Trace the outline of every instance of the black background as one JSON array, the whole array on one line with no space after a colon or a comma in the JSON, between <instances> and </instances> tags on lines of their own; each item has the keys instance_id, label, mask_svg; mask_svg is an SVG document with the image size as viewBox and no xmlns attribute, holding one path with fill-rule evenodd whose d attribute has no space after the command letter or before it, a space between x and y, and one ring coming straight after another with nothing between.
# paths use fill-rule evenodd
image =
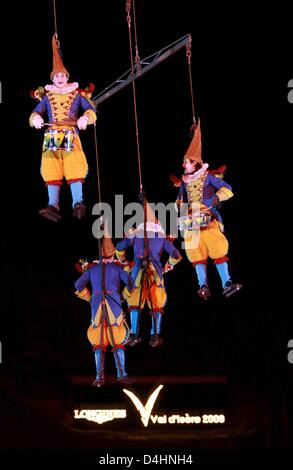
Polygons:
<instances>
[{"instance_id":1,"label":"black background","mask_svg":"<svg viewBox=\"0 0 293 470\"><path fill-rule=\"evenodd\" d=\"M148 347L149 318L144 316L144 345L127 353L128 374L170 374L225 373L233 383L251 383L258 387L273 388L279 382L287 394L293 366L287 362L288 340L293 338L290 302L284 267L291 269L290 202L292 143L291 131L293 106L287 102L288 82L293 76L290 40L290 20L286 6L256 8L251 1L234 6L184 0L175 3L138 1L136 7L139 54L142 59L187 34L192 34L192 71L196 113L201 119L204 160L213 168L227 164L225 180L233 186L234 198L223 205L222 212L230 245L230 269L233 279L243 283L243 291L230 299L222 299L219 279L212 265L209 270L213 298L205 303L198 298L195 274L183 253L184 260L166 278L168 301L163 327L164 347L154 351ZM2 101L0 105L2 182L1 213L1 298L0 337L3 353L2 368L21 379L21 383L48 378L61 380L68 374L94 374L93 358L85 335L90 315L88 306L74 298L74 282L78 275L73 264L82 256L93 260L97 255L97 242L90 231L95 218L90 209L97 200L97 180L92 127L81 134L90 169L84 188L87 218L79 222L72 218L69 188L63 185L61 198L62 219L57 225L41 219L37 211L47 203L47 192L39 173L42 132L29 128L28 118L36 103L29 95L30 90L48 83L52 65L51 40L54 29L52 2L29 2L19 5L7 4L2 20L7 20L8 32L1 31L1 67ZM144 188L150 201L168 203L176 198L176 192L169 180L169 174L181 175L182 157L188 145L188 132L192 119L187 60L183 49L136 81L139 130ZM129 68L130 64L125 2L112 0L107 2L89 2L76 6L71 2L57 2L58 32L66 68L81 87L94 82L97 94ZM133 112L132 87L128 87L99 106L97 128L103 201L113 203L115 194L123 194L126 202L136 201L139 188ZM108 360L109 373L114 373L114 365ZM180 239L174 243L180 248Z\"/></svg>"}]
</instances>

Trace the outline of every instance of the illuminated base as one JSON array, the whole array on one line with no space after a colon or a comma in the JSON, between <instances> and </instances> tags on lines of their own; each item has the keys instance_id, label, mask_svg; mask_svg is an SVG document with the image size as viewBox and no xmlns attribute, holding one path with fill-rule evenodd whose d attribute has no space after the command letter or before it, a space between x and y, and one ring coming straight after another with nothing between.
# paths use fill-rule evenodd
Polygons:
<instances>
[{"instance_id":1,"label":"illuminated base","mask_svg":"<svg viewBox=\"0 0 293 470\"><path fill-rule=\"evenodd\" d=\"M114 377L108 377L103 387L97 389L91 386L92 377L84 376L76 376L71 378L71 397L70 401L71 415L71 425L78 428L87 429L96 429L101 426L114 429L125 428L163 428L186 427L193 430L206 425L211 426L224 426L226 419L225 414L229 393L229 389L227 377L222 375L200 376L148 376L134 377L135 381L132 385L119 385Z\"/></svg>"}]
</instances>

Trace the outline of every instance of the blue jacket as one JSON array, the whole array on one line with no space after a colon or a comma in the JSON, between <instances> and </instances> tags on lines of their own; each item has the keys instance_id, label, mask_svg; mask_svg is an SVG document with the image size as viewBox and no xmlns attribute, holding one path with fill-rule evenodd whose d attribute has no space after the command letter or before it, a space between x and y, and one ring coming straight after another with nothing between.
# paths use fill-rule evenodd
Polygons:
<instances>
[{"instance_id":1,"label":"blue jacket","mask_svg":"<svg viewBox=\"0 0 293 470\"><path fill-rule=\"evenodd\" d=\"M200 202L209 208L212 205L215 195L218 190L222 188L226 188L230 191L232 191L232 187L221 178L217 177L210 173L208 173L205 180L203 188L203 192L202 197ZM182 181L179 192L177 197L177 201L180 201L184 203L189 203L192 202L188 200L187 187L189 183L185 183ZM219 222L222 223L222 219L220 213L214 206L211 211Z\"/></svg>"},{"instance_id":2,"label":"blue jacket","mask_svg":"<svg viewBox=\"0 0 293 470\"><path fill-rule=\"evenodd\" d=\"M78 92L71 105L70 109L68 111L68 120L72 120L74 121L78 119L79 113L79 108L82 108L84 112L88 110L96 111L95 107L91 105L89 101ZM54 121L52 115L52 108L49 100L46 94L42 99L37 105L31 113L37 113L41 115L47 114L49 123L53 123Z\"/></svg>"},{"instance_id":3,"label":"blue jacket","mask_svg":"<svg viewBox=\"0 0 293 470\"><path fill-rule=\"evenodd\" d=\"M103 264L105 279L105 297L110 306L113 313L116 319L120 316L122 308L121 306L120 287L121 280L126 285L130 291L133 289L133 282L129 274L119 265L114 262ZM100 263L98 263L83 273L79 279L75 283L75 288L80 292L87 284L91 284L92 296L91 302L92 318L93 321L103 298L102 293L102 275Z\"/></svg>"},{"instance_id":4,"label":"blue jacket","mask_svg":"<svg viewBox=\"0 0 293 470\"><path fill-rule=\"evenodd\" d=\"M149 253L149 259L152 263L155 269L161 280L162 280L163 273L162 266L160 258L165 250L170 256L169 262L172 264L176 264L181 258L180 254L176 247L162 235L152 232L153 237L147 238L148 249ZM118 243L116 248L119 252L124 250L131 246L133 247L134 251L134 260L135 264L132 270L131 277L135 280L139 271L141 267L141 262L144 255L144 240L143 236L141 237L133 236L135 237L126 237Z\"/></svg>"}]
</instances>

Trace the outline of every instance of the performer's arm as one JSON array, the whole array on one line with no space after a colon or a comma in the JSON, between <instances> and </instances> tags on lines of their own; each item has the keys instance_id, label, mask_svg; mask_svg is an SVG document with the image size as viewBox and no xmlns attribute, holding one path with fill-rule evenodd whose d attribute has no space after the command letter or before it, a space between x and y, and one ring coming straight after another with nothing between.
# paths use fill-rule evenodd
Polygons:
<instances>
[{"instance_id":1,"label":"performer's arm","mask_svg":"<svg viewBox=\"0 0 293 470\"><path fill-rule=\"evenodd\" d=\"M47 101L47 97L43 97L42 99L34 109L29 119L29 123L31 127L41 128L44 121L45 120L41 117L46 113L47 107L46 103Z\"/></svg>"},{"instance_id":2,"label":"performer's arm","mask_svg":"<svg viewBox=\"0 0 293 470\"><path fill-rule=\"evenodd\" d=\"M77 296L83 300L90 301L91 299L91 295L90 290L85 286L89 283L90 279L90 275L88 271L85 271L75 283L76 292L75 293Z\"/></svg>"},{"instance_id":3,"label":"performer's arm","mask_svg":"<svg viewBox=\"0 0 293 470\"><path fill-rule=\"evenodd\" d=\"M134 288L134 282L132 278L131 277L128 272L127 272L122 268L121 267L119 271L120 275L120 278L122 282L126 285L129 292L131 292Z\"/></svg>"},{"instance_id":4,"label":"performer's arm","mask_svg":"<svg viewBox=\"0 0 293 470\"><path fill-rule=\"evenodd\" d=\"M217 189L216 195L221 203L222 200L223 201L230 199L233 196L232 187L221 178L210 174L209 177L209 183Z\"/></svg>"},{"instance_id":5,"label":"performer's arm","mask_svg":"<svg viewBox=\"0 0 293 470\"><path fill-rule=\"evenodd\" d=\"M89 102L89 100L80 95L80 105L84 112L82 116L80 116L86 119L87 119L87 125L93 124L95 123L97 118L96 115L96 110L94 106Z\"/></svg>"},{"instance_id":6,"label":"performer's arm","mask_svg":"<svg viewBox=\"0 0 293 470\"><path fill-rule=\"evenodd\" d=\"M134 237L130 238L129 237L125 237L124 239L117 243L116 248L116 255L119 261L123 263L124 262L126 261L126 249L133 245L134 239Z\"/></svg>"},{"instance_id":7,"label":"performer's arm","mask_svg":"<svg viewBox=\"0 0 293 470\"><path fill-rule=\"evenodd\" d=\"M180 253L178 249L173 245L173 243L165 239L164 240L164 245L163 247L166 252L170 255L165 267L164 271L166 272L173 268L177 263L181 261L182 258Z\"/></svg>"}]
</instances>

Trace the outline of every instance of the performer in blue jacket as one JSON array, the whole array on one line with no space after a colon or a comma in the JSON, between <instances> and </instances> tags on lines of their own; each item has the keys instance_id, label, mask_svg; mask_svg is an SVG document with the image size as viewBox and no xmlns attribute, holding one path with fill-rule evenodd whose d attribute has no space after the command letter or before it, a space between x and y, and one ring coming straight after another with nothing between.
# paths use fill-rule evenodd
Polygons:
<instances>
[{"instance_id":1,"label":"performer in blue jacket","mask_svg":"<svg viewBox=\"0 0 293 470\"><path fill-rule=\"evenodd\" d=\"M80 90L77 82L68 83L69 75L63 64L59 51L59 44L54 34L53 39L53 69L51 73L52 85L45 85L45 89L39 88L34 94L40 101L31 114L29 121L31 126L40 129L45 125L43 116L47 116L47 128L44 134L41 167L41 173L48 190L48 206L39 211L40 215L55 222L61 218L59 211L59 200L60 188L64 177L70 186L72 198L73 215L79 219L85 215L85 207L83 203L83 183L88 171L88 166L79 136L78 129L86 130L87 125L92 124L96 121L96 110L90 99L91 94ZM81 110L82 115L78 117Z\"/></svg>"},{"instance_id":2,"label":"performer in blue jacket","mask_svg":"<svg viewBox=\"0 0 293 470\"><path fill-rule=\"evenodd\" d=\"M188 149L184 157L183 166L185 171L180 181L173 177L173 184L180 187L176 203L180 213L179 226L183 233L184 238L186 255L195 268L199 285L198 295L205 300L211 296L207 278L207 266L208 258L212 259L217 269L221 279L224 294L227 298L240 290L243 285L232 282L228 268L228 241L224 233L224 228L219 209L221 202L230 199L233 195L231 186L223 180L222 175L223 167L216 171L210 171L208 163L203 163L201 155L201 140L200 125L198 125Z\"/></svg>"},{"instance_id":3,"label":"performer in blue jacket","mask_svg":"<svg viewBox=\"0 0 293 470\"><path fill-rule=\"evenodd\" d=\"M121 304L120 289L121 282L125 283L130 293L134 287L132 278L124 269L119 262L114 260L115 249L110 238L104 238L102 248L102 266L99 260L88 265L82 266L84 271L80 278L75 282L76 294L79 298L90 301L91 307L91 324L88 330L88 338L92 345L95 353L96 373L96 378L92 385L99 386L103 385L105 377L104 371L105 365L105 352L109 342L113 347L114 357L117 370L117 375L118 381L125 383L130 383L133 381L127 375L125 368L125 361L124 346L127 342L129 337L129 330L125 322ZM90 290L86 286L90 284Z\"/></svg>"},{"instance_id":4,"label":"performer in blue jacket","mask_svg":"<svg viewBox=\"0 0 293 470\"><path fill-rule=\"evenodd\" d=\"M146 227L146 241L144 238L144 224L140 224L134 232L128 235L116 245L116 255L121 262L125 262L126 256L125 250L133 246L134 254L134 263L131 272L131 276L135 284L135 288L131 294L125 289L123 293L127 300L131 321L131 332L130 339L128 343L131 347L137 344L142 340L138 337L139 325L139 314L142 310L146 301L152 316L151 337L150 346L157 347L161 345L163 340L160 336L162 316L167 299L166 291L164 286L163 273L172 269L181 259L181 255L173 243L167 240L162 226L154 217L148 204L148 213ZM165 250L170 256L163 270L160 258Z\"/></svg>"}]
</instances>

